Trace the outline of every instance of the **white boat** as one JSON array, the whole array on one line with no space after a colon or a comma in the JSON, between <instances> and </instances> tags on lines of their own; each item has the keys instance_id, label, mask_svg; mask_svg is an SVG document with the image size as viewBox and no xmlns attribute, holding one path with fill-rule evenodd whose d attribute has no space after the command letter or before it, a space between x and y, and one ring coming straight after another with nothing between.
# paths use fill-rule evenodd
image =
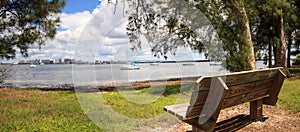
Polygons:
<instances>
[{"instance_id":1,"label":"white boat","mask_svg":"<svg viewBox=\"0 0 300 132\"><path fill-rule=\"evenodd\" d=\"M30 68L36 68L36 65L32 64L31 63Z\"/></svg>"},{"instance_id":2,"label":"white boat","mask_svg":"<svg viewBox=\"0 0 300 132\"><path fill-rule=\"evenodd\" d=\"M140 69L137 65L137 63L135 62L131 62L130 65L125 65L120 67L121 70L136 70Z\"/></svg>"},{"instance_id":3,"label":"white boat","mask_svg":"<svg viewBox=\"0 0 300 132\"><path fill-rule=\"evenodd\" d=\"M150 66L159 66L159 63L150 63Z\"/></svg>"},{"instance_id":4,"label":"white boat","mask_svg":"<svg viewBox=\"0 0 300 132\"><path fill-rule=\"evenodd\" d=\"M123 65L125 66L121 66L120 69L123 70L136 70L141 69L136 65Z\"/></svg>"}]
</instances>

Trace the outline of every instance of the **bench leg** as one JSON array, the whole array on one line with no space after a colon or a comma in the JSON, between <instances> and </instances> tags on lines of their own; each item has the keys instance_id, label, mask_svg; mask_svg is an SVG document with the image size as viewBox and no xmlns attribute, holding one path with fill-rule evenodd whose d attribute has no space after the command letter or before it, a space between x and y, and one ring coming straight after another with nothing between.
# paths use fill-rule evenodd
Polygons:
<instances>
[{"instance_id":1,"label":"bench leg","mask_svg":"<svg viewBox=\"0 0 300 132\"><path fill-rule=\"evenodd\" d=\"M192 132L203 132L205 131L194 126L192 126Z\"/></svg>"},{"instance_id":2,"label":"bench leg","mask_svg":"<svg viewBox=\"0 0 300 132\"><path fill-rule=\"evenodd\" d=\"M262 113L263 107L262 105L263 99L258 99L260 100L251 101L250 104L250 119L255 121L263 119L262 118Z\"/></svg>"}]
</instances>

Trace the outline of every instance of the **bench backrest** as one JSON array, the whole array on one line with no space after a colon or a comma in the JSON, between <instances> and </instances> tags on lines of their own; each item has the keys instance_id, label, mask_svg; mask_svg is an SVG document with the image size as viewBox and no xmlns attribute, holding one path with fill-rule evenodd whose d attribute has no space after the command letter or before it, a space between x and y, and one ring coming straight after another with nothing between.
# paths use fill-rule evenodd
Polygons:
<instances>
[{"instance_id":1,"label":"bench backrest","mask_svg":"<svg viewBox=\"0 0 300 132\"><path fill-rule=\"evenodd\" d=\"M283 68L270 68L272 69L267 69L248 71L232 73L227 74L223 75L211 76L203 76L197 80L198 85L194 91L193 91L189 106L186 114L186 118L199 117L201 113L204 108L207 110L211 109L214 110L213 105L219 105L215 103L222 103L220 108L222 109L226 108L247 102L259 99L264 98L264 104L275 105L277 100L278 95L286 75L282 72ZM221 97L222 92L227 92ZM207 109L206 105L212 108Z\"/></svg>"}]
</instances>

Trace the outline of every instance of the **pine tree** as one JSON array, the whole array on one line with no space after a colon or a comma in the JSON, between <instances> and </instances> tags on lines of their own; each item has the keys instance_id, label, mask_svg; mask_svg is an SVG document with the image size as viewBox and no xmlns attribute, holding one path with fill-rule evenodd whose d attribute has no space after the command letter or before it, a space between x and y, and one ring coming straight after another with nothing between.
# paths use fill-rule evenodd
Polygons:
<instances>
[{"instance_id":1,"label":"pine tree","mask_svg":"<svg viewBox=\"0 0 300 132\"><path fill-rule=\"evenodd\" d=\"M290 29L295 29L294 25L290 23L293 21L288 19L291 17L291 13L293 10L290 1L282 0L271 0L261 1L255 0L257 1L248 1L248 9L256 10L250 18L252 27L252 34L254 37L255 44L263 50L268 48L269 63L269 67L272 67L272 50L274 56L275 62L275 66L279 67L287 67L286 50L286 37L285 32L287 25L291 25ZM290 21L284 21L288 20Z\"/></svg>"}]
</instances>

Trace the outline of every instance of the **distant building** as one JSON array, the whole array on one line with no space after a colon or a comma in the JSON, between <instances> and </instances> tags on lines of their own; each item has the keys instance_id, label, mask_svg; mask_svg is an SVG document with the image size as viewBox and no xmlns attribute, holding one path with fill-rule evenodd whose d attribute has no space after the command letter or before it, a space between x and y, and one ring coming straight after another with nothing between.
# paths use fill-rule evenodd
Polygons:
<instances>
[{"instance_id":1,"label":"distant building","mask_svg":"<svg viewBox=\"0 0 300 132\"><path fill-rule=\"evenodd\" d=\"M42 60L41 62L45 64L51 64L51 61L49 60Z\"/></svg>"},{"instance_id":2,"label":"distant building","mask_svg":"<svg viewBox=\"0 0 300 132\"><path fill-rule=\"evenodd\" d=\"M36 60L30 60L30 64L40 64L40 60L38 59L34 59Z\"/></svg>"},{"instance_id":3,"label":"distant building","mask_svg":"<svg viewBox=\"0 0 300 132\"><path fill-rule=\"evenodd\" d=\"M64 60L64 64L71 64L71 59L65 58Z\"/></svg>"},{"instance_id":4,"label":"distant building","mask_svg":"<svg viewBox=\"0 0 300 132\"><path fill-rule=\"evenodd\" d=\"M56 64L63 64L63 62L61 58L57 59L56 59L55 63L56 61Z\"/></svg>"},{"instance_id":5,"label":"distant building","mask_svg":"<svg viewBox=\"0 0 300 132\"><path fill-rule=\"evenodd\" d=\"M74 59L71 59L71 64L76 64L78 62Z\"/></svg>"},{"instance_id":6,"label":"distant building","mask_svg":"<svg viewBox=\"0 0 300 132\"><path fill-rule=\"evenodd\" d=\"M18 64L25 64L25 60L19 60Z\"/></svg>"},{"instance_id":7,"label":"distant building","mask_svg":"<svg viewBox=\"0 0 300 132\"><path fill-rule=\"evenodd\" d=\"M76 60L74 59L70 59L66 58L65 60L64 58L64 64L76 64Z\"/></svg>"}]
</instances>

